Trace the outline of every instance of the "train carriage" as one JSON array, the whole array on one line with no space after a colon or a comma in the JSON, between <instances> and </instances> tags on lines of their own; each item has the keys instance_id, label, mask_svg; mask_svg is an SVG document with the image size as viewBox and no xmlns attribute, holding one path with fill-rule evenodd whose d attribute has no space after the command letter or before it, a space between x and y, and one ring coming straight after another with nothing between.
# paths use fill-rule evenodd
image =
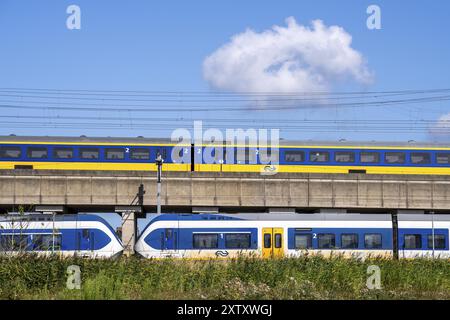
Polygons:
<instances>
[{"instance_id":1,"label":"train carriage","mask_svg":"<svg viewBox=\"0 0 450 320\"><path fill-rule=\"evenodd\" d=\"M163 171L170 171L262 172L339 173L450 175L450 146L446 144L427 143L337 142L281 141L278 149L269 149L255 146L196 144L190 142L176 143L166 139L130 138L44 137L27 137L8 136L0 138L0 169L71 170L125 170L156 171L155 159L159 153L164 160ZM264 156L270 154L270 159Z\"/></svg>"},{"instance_id":2,"label":"train carriage","mask_svg":"<svg viewBox=\"0 0 450 320\"><path fill-rule=\"evenodd\" d=\"M13 215L9 215L0 220L0 254L11 254L35 252L42 255L55 254L66 256L71 256L75 255L83 257L98 258L109 258L118 256L123 252L123 247L121 241L108 223L99 216L83 214L77 215L65 215L52 217L52 216L40 214L38 215L27 215L23 216Z\"/></svg>"},{"instance_id":3,"label":"train carriage","mask_svg":"<svg viewBox=\"0 0 450 320\"><path fill-rule=\"evenodd\" d=\"M402 258L408 258L434 255L441 258L450 258L449 243L450 215L400 215L398 225L394 226L390 215L381 214L215 214L189 215L167 214L157 216L150 222L137 241L135 249L137 253L147 258L175 257L182 258L211 258L215 257L230 258L242 255L248 255L266 258L293 257L309 254L321 254L327 256L338 253L347 256L361 257L374 256L392 257L396 253ZM432 224L431 217L436 220Z\"/></svg>"}]
</instances>

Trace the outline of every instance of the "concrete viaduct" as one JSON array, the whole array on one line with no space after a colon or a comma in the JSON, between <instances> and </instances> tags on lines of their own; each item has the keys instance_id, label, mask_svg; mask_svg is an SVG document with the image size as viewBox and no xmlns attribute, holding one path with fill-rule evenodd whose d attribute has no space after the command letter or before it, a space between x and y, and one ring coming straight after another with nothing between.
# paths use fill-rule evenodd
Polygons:
<instances>
[{"instance_id":1,"label":"concrete viaduct","mask_svg":"<svg viewBox=\"0 0 450 320\"><path fill-rule=\"evenodd\" d=\"M182 172L163 172L162 199L163 212L314 212L331 210L341 212L384 212L399 210L450 212L450 179L445 176L338 174L304 174L280 173L273 175L262 175L258 173ZM156 212L156 172L79 171L0 170L0 208L2 213L14 210L20 205L27 207L33 206L36 211L71 212L117 212L123 216L122 236L127 252L132 252L136 234L136 218L147 212ZM141 183L145 190L143 206L130 206Z\"/></svg>"}]
</instances>

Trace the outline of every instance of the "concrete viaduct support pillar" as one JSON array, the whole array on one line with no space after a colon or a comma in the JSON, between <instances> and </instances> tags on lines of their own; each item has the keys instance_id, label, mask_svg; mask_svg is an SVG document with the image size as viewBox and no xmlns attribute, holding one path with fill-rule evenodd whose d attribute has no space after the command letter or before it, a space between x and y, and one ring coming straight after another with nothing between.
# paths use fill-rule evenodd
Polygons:
<instances>
[{"instance_id":1,"label":"concrete viaduct support pillar","mask_svg":"<svg viewBox=\"0 0 450 320\"><path fill-rule=\"evenodd\" d=\"M142 212L142 207L138 206L116 206L115 212L121 214L122 218L122 241L124 248L124 252L123 250L124 255L129 256L134 254L134 249L137 237L137 219L138 215Z\"/></svg>"}]
</instances>

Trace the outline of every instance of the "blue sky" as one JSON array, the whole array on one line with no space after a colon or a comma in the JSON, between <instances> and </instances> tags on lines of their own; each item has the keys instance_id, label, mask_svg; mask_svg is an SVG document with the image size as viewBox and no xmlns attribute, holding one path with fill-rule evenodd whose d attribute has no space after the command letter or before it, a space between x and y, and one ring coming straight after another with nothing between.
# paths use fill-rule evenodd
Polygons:
<instances>
[{"instance_id":1,"label":"blue sky","mask_svg":"<svg viewBox=\"0 0 450 320\"><path fill-rule=\"evenodd\" d=\"M375 78L369 86L357 84L337 84L330 90L381 91L448 88L450 81L449 64L450 44L448 40L450 3L446 1L367 1L134 1L86 1L82 0L62 1L13 1L3 0L0 4L0 88L50 88L54 89L208 91L212 88L202 75L202 64L205 58L230 40L232 36L243 32L248 28L261 33L274 25L285 26L285 18L293 16L299 24L308 26L313 19L321 19L327 26L338 25L353 37L351 47L361 53ZM434 121L450 111L447 100L431 104L402 106L313 109L278 112L254 112L247 110L226 115L211 111L193 114L188 112L178 114L161 112L152 116L204 119L225 117L254 120L266 119L279 119L281 128L284 119L345 120L357 121L367 119L405 119L412 128L416 120ZM282 132L282 136L293 139L364 140L431 140L430 134L425 129L394 135L390 132L348 131L325 132ZM167 135L169 133L143 132L135 128L128 130L62 129L49 126L39 129L20 126L0 129L0 134L62 135L133 136ZM369 30L366 26L366 9L372 3L381 7L382 30ZM71 3L81 7L81 30L66 29L67 8ZM2 109L2 115L23 115L24 111ZM48 113L35 111L34 115L48 115ZM50 115L60 116L61 112Z\"/></svg>"},{"instance_id":2,"label":"blue sky","mask_svg":"<svg viewBox=\"0 0 450 320\"><path fill-rule=\"evenodd\" d=\"M204 58L234 35L250 28L260 32L275 24L282 25L286 17L293 16L299 23L308 24L314 19L321 19L328 25L340 25L353 36L353 47L363 53L377 75L373 90L440 88L450 83L449 65L450 44L447 39L450 23L448 17L450 3L445 1L403 1L224 1L85 1L81 0L63 1L41 1L2 0L0 4L0 36L2 47L0 65L2 87L27 87L36 88L130 90L209 90L208 86L202 78L201 65ZM66 9L69 4L78 4L82 12L82 29L70 31L65 27ZM369 4L378 4L382 11L382 30L367 30L366 25L366 9Z\"/></svg>"},{"instance_id":3,"label":"blue sky","mask_svg":"<svg viewBox=\"0 0 450 320\"><path fill-rule=\"evenodd\" d=\"M228 42L233 35L239 34L250 28L257 33L270 29L273 25L286 26L285 19L293 16L298 24L307 26L315 19L321 19L326 26L335 25L342 27L352 38L351 47L361 53L375 78L370 85L344 83L333 86L332 90L377 91L435 89L450 88L450 40L448 42L450 1L387 1L381 0L327 1L323 0L309 1L264 1L260 0L236 1L104 1L98 0L46 1L1 0L0 5L0 88L45 88L65 90L79 89L90 90L203 91L214 90L203 76L202 65L206 57ZM161 112L150 115L157 117L174 117L181 116L191 119L239 118L255 121L278 119L283 136L292 139L405 140L427 141L435 138L426 130L407 130L397 135L389 131L376 133L370 131L350 132L283 132L283 119L302 120L350 120L356 122L367 119L390 120L407 120L412 129L419 120L435 121L450 112L449 101L440 101L435 103L380 107L340 108L322 108L277 112L252 111L247 109L228 114L211 111L196 113L185 112L180 114ZM45 135L146 136L162 133L142 132L137 128L121 131L110 129L63 129L49 126L38 129L26 126L0 127L0 134ZM366 8L371 4L380 5L382 30L369 30L366 26ZM66 25L66 9L71 3L81 7L81 30L67 30ZM23 116L25 112L1 107L0 116ZM32 111L33 115L49 115L44 111ZM61 116L63 111L51 113L52 116Z\"/></svg>"}]
</instances>

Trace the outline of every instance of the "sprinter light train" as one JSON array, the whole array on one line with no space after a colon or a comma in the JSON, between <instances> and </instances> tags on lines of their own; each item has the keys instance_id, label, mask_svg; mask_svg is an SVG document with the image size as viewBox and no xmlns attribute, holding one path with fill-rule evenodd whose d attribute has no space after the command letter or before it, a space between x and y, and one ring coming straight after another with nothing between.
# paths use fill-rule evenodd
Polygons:
<instances>
[{"instance_id":1,"label":"sprinter light train","mask_svg":"<svg viewBox=\"0 0 450 320\"><path fill-rule=\"evenodd\" d=\"M172 214L161 214L153 217L141 234L135 246L135 251L141 256L147 258L231 258L239 256L253 256L265 258L295 257L311 254L321 254L326 256L338 253L348 256L360 257L375 256L408 258L423 257L450 258L449 243L450 215L436 215L400 214L396 220L385 214ZM64 256L78 255L83 257L108 258L119 256L123 250L122 243L108 223L97 215L72 215L51 217L44 215L33 217L17 217L0 220L0 253L12 254L20 252L37 252L43 254L60 254Z\"/></svg>"},{"instance_id":2,"label":"sprinter light train","mask_svg":"<svg viewBox=\"0 0 450 320\"><path fill-rule=\"evenodd\" d=\"M39 214L34 216L23 216L17 215L9 216L0 221L0 252L10 254L25 252L36 252L42 254L47 254L56 253L65 256L70 256L77 255L82 257L103 258L114 257L120 255L124 249L121 241L108 223L100 217L95 215L67 215L55 216Z\"/></svg>"},{"instance_id":3,"label":"sprinter light train","mask_svg":"<svg viewBox=\"0 0 450 320\"><path fill-rule=\"evenodd\" d=\"M381 214L211 214L194 215L166 214L155 217L142 233L135 246L136 252L147 258L158 258L167 256L187 258L235 257L239 255L251 255L266 258L287 256L292 257L308 254L322 254L341 253L347 256L397 256L401 258L411 258L421 256L432 256L450 259L449 243L450 215L432 215L398 214L398 221L392 220L391 215Z\"/></svg>"}]
</instances>

